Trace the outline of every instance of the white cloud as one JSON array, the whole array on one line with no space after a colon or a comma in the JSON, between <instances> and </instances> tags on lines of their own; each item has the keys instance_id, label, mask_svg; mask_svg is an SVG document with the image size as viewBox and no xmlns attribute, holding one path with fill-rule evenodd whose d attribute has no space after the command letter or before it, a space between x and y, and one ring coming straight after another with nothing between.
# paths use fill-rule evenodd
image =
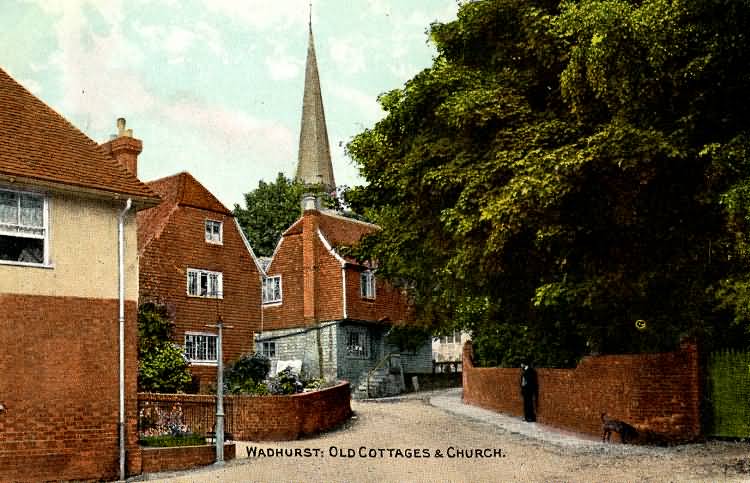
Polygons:
<instances>
[{"instance_id":1,"label":"white cloud","mask_svg":"<svg viewBox=\"0 0 750 483\"><path fill-rule=\"evenodd\" d=\"M373 124L382 118L385 113L377 101L376 97L369 95L362 91L344 84L339 83L334 85L330 92L335 97L345 102L348 107L358 110L361 115L355 116L367 124Z\"/></svg>"},{"instance_id":2,"label":"white cloud","mask_svg":"<svg viewBox=\"0 0 750 483\"><path fill-rule=\"evenodd\" d=\"M273 54L266 57L265 64L268 69L269 73L271 79L277 81L290 80L298 77L303 69L303 60L299 57L292 56L288 55L283 47L277 45L274 50Z\"/></svg>"},{"instance_id":3,"label":"white cloud","mask_svg":"<svg viewBox=\"0 0 750 483\"><path fill-rule=\"evenodd\" d=\"M289 129L277 122L258 119L242 111L230 109L219 105L212 105L196 100L183 100L166 105L158 107L165 121L175 124L175 135L179 137L182 132L195 134L205 139L216 146L229 157L234 157L240 152L244 152L249 148L258 154L267 155L274 153L278 153L281 147L294 145L292 133Z\"/></svg>"},{"instance_id":4,"label":"white cloud","mask_svg":"<svg viewBox=\"0 0 750 483\"><path fill-rule=\"evenodd\" d=\"M329 49L330 55L336 65L337 69L350 75L355 75L365 70L367 64L363 41L354 39L330 39L329 44Z\"/></svg>"},{"instance_id":5,"label":"white cloud","mask_svg":"<svg viewBox=\"0 0 750 483\"><path fill-rule=\"evenodd\" d=\"M238 19L255 29L264 30L275 28L286 28L292 25L300 25L307 22L308 14L307 8L301 8L302 4L299 0L245 0L241 1L235 0L203 0L203 4L208 10L219 13L227 17Z\"/></svg>"}]
</instances>

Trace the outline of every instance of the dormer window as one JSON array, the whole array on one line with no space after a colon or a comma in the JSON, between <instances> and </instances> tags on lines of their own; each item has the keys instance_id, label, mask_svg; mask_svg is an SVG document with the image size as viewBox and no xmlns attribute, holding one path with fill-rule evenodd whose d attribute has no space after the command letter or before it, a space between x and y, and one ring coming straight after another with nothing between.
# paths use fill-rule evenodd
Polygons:
<instances>
[{"instance_id":1,"label":"dormer window","mask_svg":"<svg viewBox=\"0 0 750 483\"><path fill-rule=\"evenodd\" d=\"M277 276L266 277L263 279L262 296L262 300L263 304L280 303L282 299L281 276L277 274Z\"/></svg>"},{"instance_id":2,"label":"dormer window","mask_svg":"<svg viewBox=\"0 0 750 483\"><path fill-rule=\"evenodd\" d=\"M362 272L360 276L361 286L361 297L365 299L375 299L376 295L375 288L375 278L374 274L372 270L367 270Z\"/></svg>"},{"instance_id":3,"label":"dormer window","mask_svg":"<svg viewBox=\"0 0 750 483\"><path fill-rule=\"evenodd\" d=\"M213 220L205 220L205 241L208 243L218 244L222 244L222 222Z\"/></svg>"},{"instance_id":4,"label":"dormer window","mask_svg":"<svg viewBox=\"0 0 750 483\"><path fill-rule=\"evenodd\" d=\"M0 190L0 263L5 262L36 265L43 265L47 263L48 238L47 221L47 200L43 195L32 193L14 191Z\"/></svg>"}]
</instances>

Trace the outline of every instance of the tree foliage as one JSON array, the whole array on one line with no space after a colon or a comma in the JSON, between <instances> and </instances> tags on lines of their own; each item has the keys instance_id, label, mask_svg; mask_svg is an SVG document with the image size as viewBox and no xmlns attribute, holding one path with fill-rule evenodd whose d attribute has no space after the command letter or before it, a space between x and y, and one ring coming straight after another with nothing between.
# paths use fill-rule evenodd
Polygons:
<instances>
[{"instance_id":1,"label":"tree foliage","mask_svg":"<svg viewBox=\"0 0 750 483\"><path fill-rule=\"evenodd\" d=\"M681 336L696 335L715 344L747 344L737 329L750 321L747 236L750 160L748 26L750 3L739 0L585 0L581 2L482 0L461 5L456 22L432 24L429 33L439 52L433 64L403 86L378 98L388 116L350 141L348 150L370 185L350 191L346 201L384 229L363 241L359 256L378 259L380 274L409 287L422 319L437 326L459 325L472 331L477 355L486 364L515 364L525 356L545 365L572 365L582 354L672 349ZM635 320L647 320L646 330L637 330Z\"/></svg>"},{"instance_id":2,"label":"tree foliage","mask_svg":"<svg viewBox=\"0 0 750 483\"><path fill-rule=\"evenodd\" d=\"M192 379L189 369L189 364L181 347L171 341L170 337L174 325L172 321L173 317L166 305L148 302L140 305L138 313L139 357L139 363L138 386L140 391L164 393L171 393L184 392L190 384Z\"/></svg>"},{"instance_id":3,"label":"tree foliage","mask_svg":"<svg viewBox=\"0 0 750 483\"><path fill-rule=\"evenodd\" d=\"M301 216L301 203L303 195L309 193L317 195L321 198L323 206L329 208L340 208L340 203L338 197L327 192L320 186L310 186L288 178L282 173L278 173L276 181L268 183L261 180L256 189L245 194L245 209L235 204L233 212L246 235L256 255L261 256L271 256L283 232Z\"/></svg>"}]
</instances>

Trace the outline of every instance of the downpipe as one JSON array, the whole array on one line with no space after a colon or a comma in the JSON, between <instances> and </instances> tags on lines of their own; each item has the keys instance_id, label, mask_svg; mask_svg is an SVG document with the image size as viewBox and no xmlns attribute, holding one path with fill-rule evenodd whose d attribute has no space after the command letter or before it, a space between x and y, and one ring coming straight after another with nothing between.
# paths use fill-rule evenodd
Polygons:
<instances>
[{"instance_id":1,"label":"downpipe","mask_svg":"<svg viewBox=\"0 0 750 483\"><path fill-rule=\"evenodd\" d=\"M124 258L125 260L124 220L126 215L132 206L132 199L128 198L124 208L120 213L118 219L118 278L119 300L119 418L118 422L119 436L119 473L121 481L125 481L126 477L125 462L126 462L125 419L125 268Z\"/></svg>"}]
</instances>

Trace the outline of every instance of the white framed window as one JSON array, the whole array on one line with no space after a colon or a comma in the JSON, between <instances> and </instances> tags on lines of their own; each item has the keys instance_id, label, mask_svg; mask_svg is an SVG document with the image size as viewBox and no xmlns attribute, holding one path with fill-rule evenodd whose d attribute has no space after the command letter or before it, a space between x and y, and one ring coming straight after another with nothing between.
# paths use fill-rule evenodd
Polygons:
<instances>
[{"instance_id":1,"label":"white framed window","mask_svg":"<svg viewBox=\"0 0 750 483\"><path fill-rule=\"evenodd\" d=\"M49 240L48 219L48 198L42 194L7 190L0 190L0 263L6 262L33 265L48 265Z\"/></svg>"},{"instance_id":2,"label":"white framed window","mask_svg":"<svg viewBox=\"0 0 750 483\"><path fill-rule=\"evenodd\" d=\"M191 363L206 364L215 364L218 362L217 353L217 347L218 335L207 333L191 333L189 332L185 334L185 354Z\"/></svg>"},{"instance_id":3,"label":"white framed window","mask_svg":"<svg viewBox=\"0 0 750 483\"><path fill-rule=\"evenodd\" d=\"M282 296L281 275L266 277L263 279L262 294L262 303L267 304L281 302Z\"/></svg>"},{"instance_id":4,"label":"white framed window","mask_svg":"<svg viewBox=\"0 0 750 483\"><path fill-rule=\"evenodd\" d=\"M359 328L351 327L346 329L345 339L346 341L346 351L347 357L363 359L369 358L370 350L370 343L368 333L365 328Z\"/></svg>"},{"instance_id":5,"label":"white framed window","mask_svg":"<svg viewBox=\"0 0 750 483\"><path fill-rule=\"evenodd\" d=\"M223 298L223 288L222 273L204 270L187 268L187 294L190 296L210 298Z\"/></svg>"},{"instance_id":6,"label":"white framed window","mask_svg":"<svg viewBox=\"0 0 750 483\"><path fill-rule=\"evenodd\" d=\"M375 276L373 271L369 270L366 270L360 274L361 290L361 297L367 299L375 299L376 295L375 286Z\"/></svg>"},{"instance_id":7,"label":"white framed window","mask_svg":"<svg viewBox=\"0 0 750 483\"><path fill-rule=\"evenodd\" d=\"M208 243L219 244L223 244L223 223L219 221L211 220L205 220L205 241Z\"/></svg>"},{"instance_id":8,"label":"white framed window","mask_svg":"<svg viewBox=\"0 0 750 483\"><path fill-rule=\"evenodd\" d=\"M266 357L270 358L274 358L276 355L276 346L275 342L262 342L261 349L261 353Z\"/></svg>"}]
</instances>

